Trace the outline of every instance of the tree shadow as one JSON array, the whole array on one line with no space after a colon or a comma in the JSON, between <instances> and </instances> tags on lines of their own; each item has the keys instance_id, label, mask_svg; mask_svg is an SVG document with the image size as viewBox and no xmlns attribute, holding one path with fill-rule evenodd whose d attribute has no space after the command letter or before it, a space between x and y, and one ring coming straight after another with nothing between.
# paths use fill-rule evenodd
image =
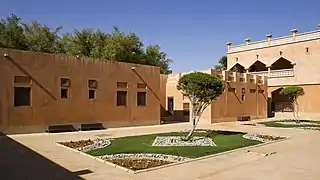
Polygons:
<instances>
[{"instance_id":1,"label":"tree shadow","mask_svg":"<svg viewBox=\"0 0 320 180\"><path fill-rule=\"evenodd\" d=\"M44 157L32 150L5 135L0 133L0 179L7 180L84 180L77 175L80 175L91 173L93 172L87 169L74 172L71 172L63 167Z\"/></svg>"}]
</instances>

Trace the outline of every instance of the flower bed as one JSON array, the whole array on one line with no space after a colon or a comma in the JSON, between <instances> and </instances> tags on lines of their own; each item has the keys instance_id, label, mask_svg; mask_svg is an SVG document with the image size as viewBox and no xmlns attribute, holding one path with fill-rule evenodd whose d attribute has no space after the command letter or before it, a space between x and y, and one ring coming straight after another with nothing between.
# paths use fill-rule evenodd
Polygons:
<instances>
[{"instance_id":1,"label":"flower bed","mask_svg":"<svg viewBox=\"0 0 320 180\"><path fill-rule=\"evenodd\" d=\"M123 153L119 154L115 154L100 156L99 158L103 159L104 160L116 159L125 158L135 158L135 159L139 158L152 159L156 159L168 161L173 162L179 162L191 159L189 158L188 158L180 156L168 155L164 154L146 153Z\"/></svg>"},{"instance_id":2,"label":"flower bed","mask_svg":"<svg viewBox=\"0 0 320 180\"><path fill-rule=\"evenodd\" d=\"M171 163L173 162L156 159L147 159L141 158L137 159L127 158L120 158L118 159L111 159L107 160L107 161L112 163L129 169L135 171L140 170L147 169L160 166L166 165Z\"/></svg>"},{"instance_id":3,"label":"flower bed","mask_svg":"<svg viewBox=\"0 0 320 180\"><path fill-rule=\"evenodd\" d=\"M262 142L271 142L283 139L285 139L285 137L275 136L266 135L258 134L246 134L242 136L247 139L254 140Z\"/></svg>"},{"instance_id":4,"label":"flower bed","mask_svg":"<svg viewBox=\"0 0 320 180\"><path fill-rule=\"evenodd\" d=\"M89 139L89 140L72 141L66 142L59 142L59 144L72 148L76 149L79 148L87 146L94 144L94 141L93 141Z\"/></svg>"},{"instance_id":5,"label":"flower bed","mask_svg":"<svg viewBox=\"0 0 320 180\"><path fill-rule=\"evenodd\" d=\"M64 142L59 142L59 144L75 149L82 152L86 152L97 149L103 148L108 146L112 143L111 142L110 140L102 139L89 140L91 139L87 140L74 141Z\"/></svg>"}]
</instances>

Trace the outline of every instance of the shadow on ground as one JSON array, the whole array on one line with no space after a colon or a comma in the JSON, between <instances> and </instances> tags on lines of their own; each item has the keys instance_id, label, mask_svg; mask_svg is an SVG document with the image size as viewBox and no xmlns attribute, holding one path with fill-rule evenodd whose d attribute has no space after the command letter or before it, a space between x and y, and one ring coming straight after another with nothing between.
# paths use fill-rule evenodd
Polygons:
<instances>
[{"instance_id":1,"label":"shadow on ground","mask_svg":"<svg viewBox=\"0 0 320 180\"><path fill-rule=\"evenodd\" d=\"M92 171L86 169L80 171L72 172L53 162L49 160L44 157L12 139L4 134L0 134L0 179L3 180L82 180L84 179L78 176L81 175L92 173Z\"/></svg>"}]
</instances>

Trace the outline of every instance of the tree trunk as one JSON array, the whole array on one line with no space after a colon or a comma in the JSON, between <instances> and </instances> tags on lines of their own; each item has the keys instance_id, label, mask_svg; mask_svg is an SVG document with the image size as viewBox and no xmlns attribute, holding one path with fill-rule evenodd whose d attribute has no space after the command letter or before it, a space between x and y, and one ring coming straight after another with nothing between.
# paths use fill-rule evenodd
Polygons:
<instances>
[{"instance_id":1,"label":"tree trunk","mask_svg":"<svg viewBox=\"0 0 320 180\"><path fill-rule=\"evenodd\" d=\"M194 133L195 130L200 119L200 116L195 117L193 118L193 122L196 122L193 124L193 128L192 129L187 136L185 140L188 141L189 141Z\"/></svg>"},{"instance_id":2,"label":"tree trunk","mask_svg":"<svg viewBox=\"0 0 320 180\"><path fill-rule=\"evenodd\" d=\"M299 102L295 101L296 107L296 111L295 109L296 113L296 119L297 123L300 123L299 112L299 108L298 103Z\"/></svg>"}]
</instances>

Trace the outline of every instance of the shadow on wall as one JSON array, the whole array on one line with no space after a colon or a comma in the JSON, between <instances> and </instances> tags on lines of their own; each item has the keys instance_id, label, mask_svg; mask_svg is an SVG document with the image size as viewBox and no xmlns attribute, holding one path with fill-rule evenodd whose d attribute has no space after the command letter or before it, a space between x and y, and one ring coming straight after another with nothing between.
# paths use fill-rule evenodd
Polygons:
<instances>
[{"instance_id":1,"label":"shadow on wall","mask_svg":"<svg viewBox=\"0 0 320 180\"><path fill-rule=\"evenodd\" d=\"M167 124L178 123L189 122L189 111L179 110L168 111L161 106L161 124Z\"/></svg>"},{"instance_id":2,"label":"shadow on wall","mask_svg":"<svg viewBox=\"0 0 320 180\"><path fill-rule=\"evenodd\" d=\"M26 179L35 180L43 180L47 179L62 180L82 180L84 179L78 176L91 173L93 172L87 169L74 172L71 172L59 165L49 160L44 157L12 139L7 136L0 134L0 179L7 180L28 180Z\"/></svg>"}]
</instances>

